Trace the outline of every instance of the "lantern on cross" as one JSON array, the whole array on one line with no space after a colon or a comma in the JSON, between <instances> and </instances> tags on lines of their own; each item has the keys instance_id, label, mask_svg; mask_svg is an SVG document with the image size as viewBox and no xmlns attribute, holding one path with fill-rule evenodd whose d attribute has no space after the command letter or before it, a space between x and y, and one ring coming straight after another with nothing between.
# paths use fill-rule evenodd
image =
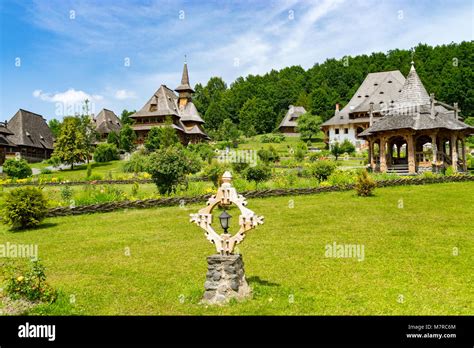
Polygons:
<instances>
[{"instance_id":1,"label":"lantern on cross","mask_svg":"<svg viewBox=\"0 0 474 348\"><path fill-rule=\"evenodd\" d=\"M235 245L240 243L245 237L245 233L254 228L258 225L263 224L264 216L258 216L251 210L246 207L247 203L246 198L237 193L236 189L231 185L232 176L230 172L226 171L222 177L222 185L218 188L217 193L208 199L207 206L201 209L195 214L190 214L191 219L190 221L196 224L203 229L208 240L215 245L217 252L222 255L230 255L234 252ZM234 203L239 209L241 213L239 217L239 224L240 228L238 232L233 236L228 232L231 215L226 210ZM213 219L212 211L217 205L225 210L219 215L220 224L225 233L219 234L214 230L212 225Z\"/></svg>"}]
</instances>

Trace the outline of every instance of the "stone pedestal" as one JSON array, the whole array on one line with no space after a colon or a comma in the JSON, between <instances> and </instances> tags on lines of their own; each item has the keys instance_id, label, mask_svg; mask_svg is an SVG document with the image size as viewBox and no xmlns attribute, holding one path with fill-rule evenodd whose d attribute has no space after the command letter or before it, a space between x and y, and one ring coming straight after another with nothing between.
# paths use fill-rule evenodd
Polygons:
<instances>
[{"instance_id":1,"label":"stone pedestal","mask_svg":"<svg viewBox=\"0 0 474 348\"><path fill-rule=\"evenodd\" d=\"M208 268L205 285L204 283L205 291L202 302L210 304L222 304L226 303L233 298L240 300L251 296L251 290L247 283L245 277L243 260L241 255L227 255L227 256L217 254L207 257L208 264Z\"/></svg>"}]
</instances>

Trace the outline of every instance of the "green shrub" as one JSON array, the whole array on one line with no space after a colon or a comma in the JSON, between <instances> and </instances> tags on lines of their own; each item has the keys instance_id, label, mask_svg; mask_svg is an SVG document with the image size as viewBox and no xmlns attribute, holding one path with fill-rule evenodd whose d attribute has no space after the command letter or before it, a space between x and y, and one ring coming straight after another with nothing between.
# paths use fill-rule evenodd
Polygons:
<instances>
[{"instance_id":1,"label":"green shrub","mask_svg":"<svg viewBox=\"0 0 474 348\"><path fill-rule=\"evenodd\" d=\"M345 153L349 154L354 154L355 150L355 146L347 139L346 138L342 144L340 144L337 142L331 145L331 149L330 147L331 152L336 159L337 160L339 156Z\"/></svg>"},{"instance_id":2,"label":"green shrub","mask_svg":"<svg viewBox=\"0 0 474 348\"><path fill-rule=\"evenodd\" d=\"M133 173L137 173L146 172L149 162L149 156L139 150L131 155L129 160L123 165L123 170L124 172Z\"/></svg>"},{"instance_id":3,"label":"green shrub","mask_svg":"<svg viewBox=\"0 0 474 348\"><path fill-rule=\"evenodd\" d=\"M134 182L131 189L131 192L133 196L137 196L140 186L138 183L139 182Z\"/></svg>"},{"instance_id":4,"label":"green shrub","mask_svg":"<svg viewBox=\"0 0 474 348\"><path fill-rule=\"evenodd\" d=\"M233 162L232 165L232 169L234 172L241 173L245 171L249 166L249 163L247 162Z\"/></svg>"},{"instance_id":5,"label":"green shrub","mask_svg":"<svg viewBox=\"0 0 474 348\"><path fill-rule=\"evenodd\" d=\"M245 173L245 176L248 181L255 181L256 185L261 182L266 181L271 177L271 168L265 165L256 165L256 166L248 168Z\"/></svg>"},{"instance_id":6,"label":"green shrub","mask_svg":"<svg viewBox=\"0 0 474 348\"><path fill-rule=\"evenodd\" d=\"M69 202L72 197L74 192L70 185L66 185L61 188L60 193L62 200L66 202Z\"/></svg>"},{"instance_id":7,"label":"green shrub","mask_svg":"<svg viewBox=\"0 0 474 348\"><path fill-rule=\"evenodd\" d=\"M216 156L216 152L214 150L210 145L204 142L200 142L200 143L188 145L188 150L199 155L202 160L208 163L211 163L213 158Z\"/></svg>"},{"instance_id":8,"label":"green shrub","mask_svg":"<svg viewBox=\"0 0 474 348\"><path fill-rule=\"evenodd\" d=\"M260 141L262 143L281 143L283 140L284 142L285 137L283 134L265 134L261 136Z\"/></svg>"},{"instance_id":9,"label":"green shrub","mask_svg":"<svg viewBox=\"0 0 474 348\"><path fill-rule=\"evenodd\" d=\"M341 143L341 148L343 152L343 153L347 153L347 154L351 155L355 153L355 146L347 139L346 138L342 144Z\"/></svg>"},{"instance_id":10,"label":"green shrub","mask_svg":"<svg viewBox=\"0 0 474 348\"><path fill-rule=\"evenodd\" d=\"M187 184L186 179L186 175L196 172L200 168L200 163L196 163L196 157L194 156L181 145L177 144L162 148L150 155L150 160L147 171L151 176L157 187L160 194L170 194L177 191L176 190L179 184Z\"/></svg>"},{"instance_id":11,"label":"green shrub","mask_svg":"<svg viewBox=\"0 0 474 348\"><path fill-rule=\"evenodd\" d=\"M87 185L82 192L75 196L75 203L78 205L87 205L101 203L122 201L126 199L124 192L119 188L117 186L111 185L95 186L97 185Z\"/></svg>"},{"instance_id":12,"label":"green shrub","mask_svg":"<svg viewBox=\"0 0 474 348\"><path fill-rule=\"evenodd\" d=\"M357 177L355 185L355 189L356 191L358 196L371 196L376 186L376 182L375 181L369 174L366 170L362 170L364 171L360 171Z\"/></svg>"},{"instance_id":13,"label":"green shrub","mask_svg":"<svg viewBox=\"0 0 474 348\"><path fill-rule=\"evenodd\" d=\"M355 182L355 177L354 172L350 171L339 170L335 170L328 178L328 182L332 185L340 186L352 184Z\"/></svg>"},{"instance_id":14,"label":"green shrub","mask_svg":"<svg viewBox=\"0 0 474 348\"><path fill-rule=\"evenodd\" d=\"M43 266L39 260L28 261L28 265L25 265L16 260L6 259L0 267L4 285L4 291L12 300L24 299L30 301L54 302L57 297L57 293L46 281L45 267Z\"/></svg>"},{"instance_id":15,"label":"green shrub","mask_svg":"<svg viewBox=\"0 0 474 348\"><path fill-rule=\"evenodd\" d=\"M107 139L107 143L112 144L113 144L118 148L120 148L120 139L119 134L115 132L111 132L110 134L109 132Z\"/></svg>"},{"instance_id":16,"label":"green shrub","mask_svg":"<svg viewBox=\"0 0 474 348\"><path fill-rule=\"evenodd\" d=\"M449 167L445 169L444 173L446 176L450 176L454 174L454 170L452 166L449 166Z\"/></svg>"},{"instance_id":17,"label":"green shrub","mask_svg":"<svg viewBox=\"0 0 474 348\"><path fill-rule=\"evenodd\" d=\"M424 178L434 178L437 176L431 171L426 171L422 173L421 177Z\"/></svg>"},{"instance_id":18,"label":"green shrub","mask_svg":"<svg viewBox=\"0 0 474 348\"><path fill-rule=\"evenodd\" d=\"M106 162L119 159L119 157L118 150L115 144L102 143L98 145L97 146L94 152L94 160L99 163Z\"/></svg>"},{"instance_id":19,"label":"green shrub","mask_svg":"<svg viewBox=\"0 0 474 348\"><path fill-rule=\"evenodd\" d=\"M304 150L302 148L298 147L295 152L294 154L295 160L299 161L297 162L302 162L304 160L305 154Z\"/></svg>"},{"instance_id":20,"label":"green shrub","mask_svg":"<svg viewBox=\"0 0 474 348\"><path fill-rule=\"evenodd\" d=\"M325 161L321 160L316 162L312 165L311 170L312 176L314 176L319 182L327 180L329 176L333 173L336 167L335 163L331 161Z\"/></svg>"},{"instance_id":21,"label":"green shrub","mask_svg":"<svg viewBox=\"0 0 474 348\"><path fill-rule=\"evenodd\" d=\"M40 189L33 187L22 187L10 191L6 196L3 211L3 223L9 225L15 229L22 229L35 227L43 220L46 215L47 209L47 202Z\"/></svg>"},{"instance_id":22,"label":"green shrub","mask_svg":"<svg viewBox=\"0 0 474 348\"><path fill-rule=\"evenodd\" d=\"M279 157L278 153L274 147L269 145L268 149L263 149L258 150L257 155L261 161L262 161L267 164L271 162L274 162L279 161Z\"/></svg>"},{"instance_id":23,"label":"green shrub","mask_svg":"<svg viewBox=\"0 0 474 348\"><path fill-rule=\"evenodd\" d=\"M44 167L46 168L42 168L41 170L41 174L51 174L52 172L52 170L48 168Z\"/></svg>"},{"instance_id":24,"label":"green shrub","mask_svg":"<svg viewBox=\"0 0 474 348\"><path fill-rule=\"evenodd\" d=\"M94 181L101 180L104 178L99 174L93 174L87 178L90 181Z\"/></svg>"},{"instance_id":25,"label":"green shrub","mask_svg":"<svg viewBox=\"0 0 474 348\"><path fill-rule=\"evenodd\" d=\"M468 167L470 168L474 168L474 156L470 156L470 158L468 162Z\"/></svg>"},{"instance_id":26,"label":"green shrub","mask_svg":"<svg viewBox=\"0 0 474 348\"><path fill-rule=\"evenodd\" d=\"M52 165L54 167L58 167L61 163L61 162L60 158L56 157L57 156L52 156L52 157L45 161L48 164Z\"/></svg>"},{"instance_id":27,"label":"green shrub","mask_svg":"<svg viewBox=\"0 0 474 348\"><path fill-rule=\"evenodd\" d=\"M311 162L315 162L319 160L321 156L321 154L313 152L309 154L308 159Z\"/></svg>"},{"instance_id":28,"label":"green shrub","mask_svg":"<svg viewBox=\"0 0 474 348\"><path fill-rule=\"evenodd\" d=\"M204 170L204 176L205 176L213 183L215 187L218 187L223 174L226 170L228 168L224 165L216 161L212 161Z\"/></svg>"},{"instance_id":29,"label":"green shrub","mask_svg":"<svg viewBox=\"0 0 474 348\"><path fill-rule=\"evenodd\" d=\"M3 172L9 176L13 178L21 179L26 178L32 175L32 170L28 164L27 160L21 159L18 160L14 159L8 159L4 162L3 167Z\"/></svg>"},{"instance_id":30,"label":"green shrub","mask_svg":"<svg viewBox=\"0 0 474 348\"><path fill-rule=\"evenodd\" d=\"M305 154L308 150L308 147L307 146L304 142L300 141L301 142L298 142L296 147L304 151Z\"/></svg>"}]
</instances>

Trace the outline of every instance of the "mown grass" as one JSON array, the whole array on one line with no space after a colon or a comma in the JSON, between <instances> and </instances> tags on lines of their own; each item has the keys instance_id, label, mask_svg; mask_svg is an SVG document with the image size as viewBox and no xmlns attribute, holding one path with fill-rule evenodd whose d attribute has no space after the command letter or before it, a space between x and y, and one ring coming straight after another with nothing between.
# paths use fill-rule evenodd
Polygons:
<instances>
[{"instance_id":1,"label":"mown grass","mask_svg":"<svg viewBox=\"0 0 474 348\"><path fill-rule=\"evenodd\" d=\"M261 141L262 135L258 135L253 137L248 138L246 142L238 145L238 150L258 150L262 148L267 148L270 146L274 147L280 156L292 156L289 151L292 147L294 151L298 143L302 143L306 144L306 142L301 140L300 136L286 136L282 142L278 143L262 143ZM321 132L317 137L312 140L312 146L324 149L325 145L323 141L323 133Z\"/></svg>"},{"instance_id":2,"label":"mown grass","mask_svg":"<svg viewBox=\"0 0 474 348\"><path fill-rule=\"evenodd\" d=\"M13 233L4 226L0 226L0 243L38 243L40 257L46 266L49 282L64 294L60 303L35 310L33 314L138 315L274 315L437 315L474 314L474 289L472 269L474 262L473 183L449 183L377 189L375 197L359 198L352 192L325 193L317 195L260 199L249 200L249 207L265 217L265 224L250 232L239 249L244 259L247 278L253 290L254 299L221 307L207 307L199 304L206 272L206 257L215 251L198 227L189 223L189 213L197 211L199 206L161 208L47 219L39 229ZM364 245L365 260L325 257L325 245L334 243ZM67 301L72 295L76 300L72 307ZM234 227L238 213L232 211ZM460 255L453 255L453 248L458 248Z\"/></svg>"},{"instance_id":3,"label":"mown grass","mask_svg":"<svg viewBox=\"0 0 474 348\"><path fill-rule=\"evenodd\" d=\"M118 161L112 161L105 163L101 163L91 162L92 171L92 175L98 175L104 180L112 178L116 180L118 176L127 176L128 174L123 172L122 167L125 161L116 160ZM64 180L75 181L81 181L86 180L87 174L87 164L83 164L78 166L75 166L73 170L67 169L56 171L46 174L38 174L38 176L44 179L50 180L52 178L56 178L60 181L66 181ZM49 166L41 163L39 164L35 164L31 164L31 168L32 167L40 169Z\"/></svg>"}]
</instances>

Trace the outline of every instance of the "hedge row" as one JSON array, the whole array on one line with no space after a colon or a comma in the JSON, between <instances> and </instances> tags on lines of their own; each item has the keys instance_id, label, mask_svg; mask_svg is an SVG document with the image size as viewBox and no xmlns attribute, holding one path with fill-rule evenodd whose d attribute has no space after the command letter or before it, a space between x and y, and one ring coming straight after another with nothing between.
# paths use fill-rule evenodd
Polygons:
<instances>
[{"instance_id":1,"label":"hedge row","mask_svg":"<svg viewBox=\"0 0 474 348\"><path fill-rule=\"evenodd\" d=\"M126 209L148 208L155 207L182 205L206 202L212 194L206 194L193 197L175 197L154 199L101 203L97 204L74 207L61 207L49 209L47 216L51 217L86 214L101 212L109 212L117 210ZM318 187L312 188L293 188L273 189L246 191L241 194L247 198L259 198L281 196L316 194L324 192L331 192L352 190L354 186L352 183L347 185ZM457 175L431 178L413 177L407 177L402 179L377 181L377 187L384 187L408 185L417 185L453 182L474 181L474 175Z\"/></svg>"}]
</instances>

